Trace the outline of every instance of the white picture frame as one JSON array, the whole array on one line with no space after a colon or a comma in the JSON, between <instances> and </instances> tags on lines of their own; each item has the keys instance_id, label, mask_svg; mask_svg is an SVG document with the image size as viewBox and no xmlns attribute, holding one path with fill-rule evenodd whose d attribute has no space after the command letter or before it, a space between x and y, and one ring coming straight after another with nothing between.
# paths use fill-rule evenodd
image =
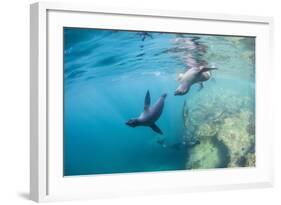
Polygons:
<instances>
[{"instance_id":1,"label":"white picture frame","mask_svg":"<svg viewBox=\"0 0 281 205\"><path fill-rule=\"evenodd\" d=\"M30 20L30 117L30 199L38 202L47 201L120 196L196 191L217 190L273 186L273 141L271 127L272 115L265 110L269 104L267 94L270 87L270 72L273 68L272 64L273 36L273 19L269 17L246 16L221 14L172 11L164 11L129 9L103 8L97 8L93 5L62 3L53 3L39 2L31 5ZM257 40L256 57L256 144L257 164L255 168L209 170L181 171L106 175L75 177L63 177L62 168L62 109L61 105L62 87L62 37L61 33L64 26L120 29L170 31L199 33L255 36ZM191 25L187 31L182 25Z\"/></svg>"}]
</instances>

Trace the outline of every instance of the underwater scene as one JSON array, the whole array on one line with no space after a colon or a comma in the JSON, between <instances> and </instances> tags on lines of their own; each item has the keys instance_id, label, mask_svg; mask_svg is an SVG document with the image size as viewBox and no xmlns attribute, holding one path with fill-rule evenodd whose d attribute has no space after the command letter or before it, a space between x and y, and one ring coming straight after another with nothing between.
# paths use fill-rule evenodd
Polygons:
<instances>
[{"instance_id":1,"label":"underwater scene","mask_svg":"<svg viewBox=\"0 0 281 205\"><path fill-rule=\"evenodd\" d=\"M203 169L249 167L255 167L255 37L233 36L133 31L112 30L65 27L63 31L64 43L64 117L64 176L144 172Z\"/></svg>"}]
</instances>

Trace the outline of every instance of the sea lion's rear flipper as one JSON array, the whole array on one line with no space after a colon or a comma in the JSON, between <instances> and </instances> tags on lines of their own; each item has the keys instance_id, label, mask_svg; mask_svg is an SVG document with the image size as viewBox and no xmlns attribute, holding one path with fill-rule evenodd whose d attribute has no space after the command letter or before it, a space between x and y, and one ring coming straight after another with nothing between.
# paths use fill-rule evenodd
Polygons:
<instances>
[{"instance_id":1,"label":"sea lion's rear flipper","mask_svg":"<svg viewBox=\"0 0 281 205\"><path fill-rule=\"evenodd\" d=\"M203 83L201 82L200 81L199 86L200 86L198 90L201 91L204 87Z\"/></svg>"},{"instance_id":2,"label":"sea lion's rear flipper","mask_svg":"<svg viewBox=\"0 0 281 205\"><path fill-rule=\"evenodd\" d=\"M213 70L217 70L219 68L211 67L204 67L200 70L200 74L201 73Z\"/></svg>"},{"instance_id":3,"label":"sea lion's rear flipper","mask_svg":"<svg viewBox=\"0 0 281 205\"><path fill-rule=\"evenodd\" d=\"M162 135L163 133L160 129L156 124L154 124L150 126L152 129L154 131Z\"/></svg>"},{"instance_id":4,"label":"sea lion's rear flipper","mask_svg":"<svg viewBox=\"0 0 281 205\"><path fill-rule=\"evenodd\" d=\"M148 110L150 106L150 102L151 102L149 90L148 89L145 97L144 106L144 110L147 111Z\"/></svg>"}]
</instances>

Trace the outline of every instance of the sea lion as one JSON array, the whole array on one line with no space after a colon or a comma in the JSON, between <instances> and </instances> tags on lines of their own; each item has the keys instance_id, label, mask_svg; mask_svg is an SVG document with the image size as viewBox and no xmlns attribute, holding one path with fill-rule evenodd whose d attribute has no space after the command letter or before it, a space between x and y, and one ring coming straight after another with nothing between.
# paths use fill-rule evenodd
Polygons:
<instances>
[{"instance_id":1,"label":"sea lion","mask_svg":"<svg viewBox=\"0 0 281 205\"><path fill-rule=\"evenodd\" d=\"M215 70L218 68L210 68L202 66L198 66L200 67L192 67L185 72L186 73L181 74L178 76L178 80L180 83L180 84L176 90L175 89L174 95L183 95L187 93L192 85L196 83L200 83L201 88L203 87L203 83L202 82L209 80L211 77L211 70Z\"/></svg>"},{"instance_id":2,"label":"sea lion","mask_svg":"<svg viewBox=\"0 0 281 205\"><path fill-rule=\"evenodd\" d=\"M170 148L174 150L182 150L184 147L184 149L193 147L201 143L200 142L199 140L196 140L192 141L188 141L190 142L184 141L176 143L173 144L168 146Z\"/></svg>"},{"instance_id":3,"label":"sea lion","mask_svg":"<svg viewBox=\"0 0 281 205\"><path fill-rule=\"evenodd\" d=\"M159 139L158 138L157 143L163 147L164 148L165 148L168 146L164 143L167 141L163 138L164 139Z\"/></svg>"},{"instance_id":4,"label":"sea lion","mask_svg":"<svg viewBox=\"0 0 281 205\"><path fill-rule=\"evenodd\" d=\"M162 135L163 133L160 129L155 123L160 117L162 113L164 106L164 101L167 95L166 93L162 94L155 104L152 106L150 106L150 101L151 103L149 90L148 90L145 97L144 106L144 110L140 115L138 118L134 118L127 121L126 124L131 127L142 126L147 126L151 128L152 128L152 130Z\"/></svg>"},{"instance_id":5,"label":"sea lion","mask_svg":"<svg viewBox=\"0 0 281 205\"><path fill-rule=\"evenodd\" d=\"M149 32L138 32L137 35L139 35L142 39L143 42L146 38L150 37L149 38L153 39L153 37L151 33Z\"/></svg>"}]
</instances>

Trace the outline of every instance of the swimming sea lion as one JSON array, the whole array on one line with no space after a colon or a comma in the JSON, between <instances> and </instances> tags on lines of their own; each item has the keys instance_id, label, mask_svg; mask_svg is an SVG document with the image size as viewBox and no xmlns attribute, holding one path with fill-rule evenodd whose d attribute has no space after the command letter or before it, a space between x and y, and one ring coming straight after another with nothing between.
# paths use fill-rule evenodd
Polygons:
<instances>
[{"instance_id":1,"label":"swimming sea lion","mask_svg":"<svg viewBox=\"0 0 281 205\"><path fill-rule=\"evenodd\" d=\"M174 93L174 95L183 95L187 93L192 85L196 83L200 83L202 89L203 85L202 82L206 81L210 79L211 75L210 71L212 70L216 70L218 68L210 68L202 66L198 66L200 67L192 67L189 69L184 73L179 75L178 79L180 83L180 84Z\"/></svg>"},{"instance_id":2,"label":"swimming sea lion","mask_svg":"<svg viewBox=\"0 0 281 205\"><path fill-rule=\"evenodd\" d=\"M164 106L164 101L167 95L165 92L157 101L154 105L150 107L150 95L149 90L148 90L145 97L144 106L144 110L138 118L134 118L127 121L126 124L131 127L142 126L147 126L151 128L152 128L152 130L162 135L163 133L160 129L155 123L160 117L162 113Z\"/></svg>"}]
</instances>

